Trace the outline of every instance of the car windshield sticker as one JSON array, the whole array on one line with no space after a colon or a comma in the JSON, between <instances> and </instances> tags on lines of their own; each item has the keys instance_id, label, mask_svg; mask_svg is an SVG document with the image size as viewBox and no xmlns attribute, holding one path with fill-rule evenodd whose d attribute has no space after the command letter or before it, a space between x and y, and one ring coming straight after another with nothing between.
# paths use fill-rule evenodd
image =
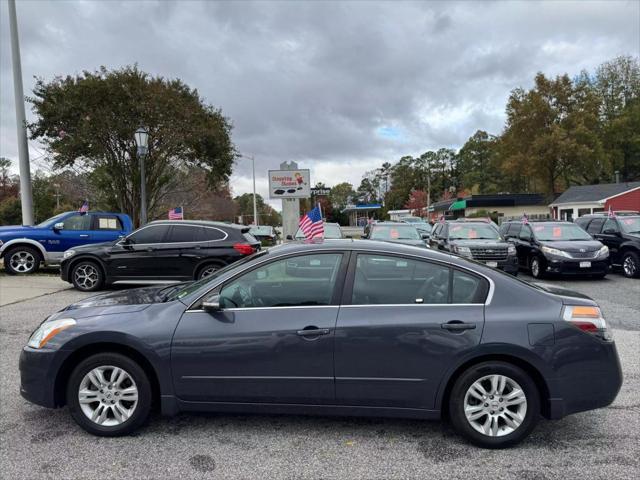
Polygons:
<instances>
[{"instance_id":1,"label":"car windshield sticker","mask_svg":"<svg viewBox=\"0 0 640 480\"><path fill-rule=\"evenodd\" d=\"M562 228L560 227L553 227L553 237L556 238L561 237L562 235Z\"/></svg>"},{"instance_id":2,"label":"car windshield sticker","mask_svg":"<svg viewBox=\"0 0 640 480\"><path fill-rule=\"evenodd\" d=\"M478 237L477 231L472 229L473 230L469 230L469 237L470 239L474 239Z\"/></svg>"},{"instance_id":3,"label":"car windshield sticker","mask_svg":"<svg viewBox=\"0 0 640 480\"><path fill-rule=\"evenodd\" d=\"M634 219L627 219L623 220L623 222L625 225L632 225L634 223Z\"/></svg>"},{"instance_id":4,"label":"car windshield sticker","mask_svg":"<svg viewBox=\"0 0 640 480\"><path fill-rule=\"evenodd\" d=\"M534 231L539 232L539 231L543 231L544 230L544 226L536 226L534 229Z\"/></svg>"},{"instance_id":5,"label":"car windshield sticker","mask_svg":"<svg viewBox=\"0 0 640 480\"><path fill-rule=\"evenodd\" d=\"M399 238L399 231L396 229L392 229L391 228L390 233L391 238L395 239Z\"/></svg>"},{"instance_id":6,"label":"car windshield sticker","mask_svg":"<svg viewBox=\"0 0 640 480\"><path fill-rule=\"evenodd\" d=\"M454 232L459 230L463 227L459 226L455 226L451 228L451 231Z\"/></svg>"}]
</instances>

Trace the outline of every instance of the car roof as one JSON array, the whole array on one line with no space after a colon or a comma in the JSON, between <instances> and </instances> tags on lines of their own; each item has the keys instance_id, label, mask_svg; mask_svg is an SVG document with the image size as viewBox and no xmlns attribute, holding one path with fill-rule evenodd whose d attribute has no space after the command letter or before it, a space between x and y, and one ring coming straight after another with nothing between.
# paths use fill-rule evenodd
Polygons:
<instances>
[{"instance_id":1,"label":"car roof","mask_svg":"<svg viewBox=\"0 0 640 480\"><path fill-rule=\"evenodd\" d=\"M248 231L251 227L243 225L237 224L228 223L212 221L198 220L158 220L147 223L146 226L153 225L179 225L200 226L204 226L220 228L230 228Z\"/></svg>"}]
</instances>

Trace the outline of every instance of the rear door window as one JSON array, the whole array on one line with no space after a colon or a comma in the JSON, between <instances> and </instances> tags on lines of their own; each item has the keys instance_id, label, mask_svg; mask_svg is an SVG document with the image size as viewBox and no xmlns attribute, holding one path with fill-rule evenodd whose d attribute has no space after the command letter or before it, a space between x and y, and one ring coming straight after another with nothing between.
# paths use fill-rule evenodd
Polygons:
<instances>
[{"instance_id":1,"label":"rear door window","mask_svg":"<svg viewBox=\"0 0 640 480\"><path fill-rule=\"evenodd\" d=\"M189 225L173 225L166 240L164 240L168 243L187 243L196 241L199 233L200 227L196 227Z\"/></svg>"},{"instance_id":2,"label":"rear door window","mask_svg":"<svg viewBox=\"0 0 640 480\"><path fill-rule=\"evenodd\" d=\"M485 295L484 288L486 285L486 281L474 275L463 272L454 269L453 274L453 280L452 303L459 303L463 304L474 303L483 303Z\"/></svg>"},{"instance_id":3,"label":"rear door window","mask_svg":"<svg viewBox=\"0 0 640 480\"><path fill-rule=\"evenodd\" d=\"M380 304L448 304L449 292L449 268L435 263L402 257L368 254L358 254L352 294L352 304L357 305Z\"/></svg>"},{"instance_id":4,"label":"rear door window","mask_svg":"<svg viewBox=\"0 0 640 480\"><path fill-rule=\"evenodd\" d=\"M591 234L599 234L605 221L605 219L603 218L594 218L589 224L586 229L587 232ZM582 225L579 226L583 227Z\"/></svg>"},{"instance_id":5,"label":"rear door window","mask_svg":"<svg viewBox=\"0 0 640 480\"><path fill-rule=\"evenodd\" d=\"M123 230L121 222L119 218L115 216L103 215L94 215L94 230L107 231L118 231Z\"/></svg>"},{"instance_id":6,"label":"rear door window","mask_svg":"<svg viewBox=\"0 0 640 480\"><path fill-rule=\"evenodd\" d=\"M227 237L227 233L220 229L213 227L200 227L198 230L198 237L197 241L205 242L210 241L218 241L223 240Z\"/></svg>"}]
</instances>

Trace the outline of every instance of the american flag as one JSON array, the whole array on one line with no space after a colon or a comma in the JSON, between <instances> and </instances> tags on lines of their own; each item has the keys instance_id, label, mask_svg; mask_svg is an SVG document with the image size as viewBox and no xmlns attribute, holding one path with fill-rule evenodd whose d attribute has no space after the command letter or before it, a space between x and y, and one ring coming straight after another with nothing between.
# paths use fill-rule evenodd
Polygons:
<instances>
[{"instance_id":1,"label":"american flag","mask_svg":"<svg viewBox=\"0 0 640 480\"><path fill-rule=\"evenodd\" d=\"M78 211L81 213L87 213L89 210L89 204L87 200L86 199Z\"/></svg>"},{"instance_id":2,"label":"american flag","mask_svg":"<svg viewBox=\"0 0 640 480\"><path fill-rule=\"evenodd\" d=\"M315 208L302 217L299 222L299 226L304 234L306 239L321 238L324 236L324 230L321 212L319 206L316 206Z\"/></svg>"},{"instance_id":3,"label":"american flag","mask_svg":"<svg viewBox=\"0 0 640 480\"><path fill-rule=\"evenodd\" d=\"M524 213L522 218L522 222L524 225L528 225L529 223L528 217L526 213Z\"/></svg>"},{"instance_id":4,"label":"american flag","mask_svg":"<svg viewBox=\"0 0 640 480\"><path fill-rule=\"evenodd\" d=\"M182 207L176 207L170 210L169 209L168 216L169 220L184 220L183 209Z\"/></svg>"},{"instance_id":5,"label":"american flag","mask_svg":"<svg viewBox=\"0 0 640 480\"><path fill-rule=\"evenodd\" d=\"M616 216L614 210L613 212L612 208L610 204L608 211L608 217L610 218L614 218Z\"/></svg>"}]
</instances>

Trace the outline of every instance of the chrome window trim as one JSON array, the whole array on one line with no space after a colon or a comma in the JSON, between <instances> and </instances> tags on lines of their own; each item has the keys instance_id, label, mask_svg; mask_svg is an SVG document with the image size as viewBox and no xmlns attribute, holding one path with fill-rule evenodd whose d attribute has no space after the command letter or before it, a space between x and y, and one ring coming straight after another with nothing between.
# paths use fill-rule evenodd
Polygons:
<instances>
[{"instance_id":1,"label":"chrome window trim","mask_svg":"<svg viewBox=\"0 0 640 480\"><path fill-rule=\"evenodd\" d=\"M374 307L439 307L449 307L456 306L454 307L469 306L484 306L484 303L443 303L439 304L417 303L400 303L396 304L369 304L343 305L339 308L351 308Z\"/></svg>"},{"instance_id":2,"label":"chrome window trim","mask_svg":"<svg viewBox=\"0 0 640 480\"><path fill-rule=\"evenodd\" d=\"M131 245L141 246L152 245L174 245L193 244L200 245L209 243L214 242L218 242L226 240L229 236L227 232L217 227L210 226L187 224L189 225L159 224L153 225L147 225L126 236L125 238L128 238L135 233L139 232L145 229L150 228L163 226L167 226L171 227L175 226L184 227L192 227L207 228L217 230L221 232L225 235L222 239L216 240L209 240L201 242L168 242L146 243L132 243ZM118 245L123 246L122 239L115 244Z\"/></svg>"},{"instance_id":3,"label":"chrome window trim","mask_svg":"<svg viewBox=\"0 0 640 480\"><path fill-rule=\"evenodd\" d=\"M489 283L489 291L484 303L460 304L431 304L440 306L445 305L459 306L462 305L482 305L487 306L491 304L495 290L495 283L491 278L482 273L446 260L434 259L409 253L390 252L382 250L372 249L345 249L341 250L334 247L312 249L310 252L338 252L343 253L352 252L365 254L370 253L387 254L405 256L420 259L424 261L431 261L449 266L452 268L459 268L480 276L486 279ZM307 255L307 252L297 252L293 253L286 253L272 257L263 258L261 261L244 268L246 269L257 267L268 262L289 256ZM190 304L185 312L200 312L200 309L192 309L193 305L209 294L225 282L227 280L221 280L213 284L211 288L197 298ZM376 304L360 305L344 305L334 305L330 306L343 308L353 306L361 307L364 306L376 306ZM303 306L301 307L255 307L258 308L314 308L310 306ZM422 306L430 304L405 304L412 305ZM243 270L237 274L242 274ZM252 310L256 308L248 308ZM393 305L398 307L398 304ZM223 311L228 311L228 308Z\"/></svg>"}]
</instances>

